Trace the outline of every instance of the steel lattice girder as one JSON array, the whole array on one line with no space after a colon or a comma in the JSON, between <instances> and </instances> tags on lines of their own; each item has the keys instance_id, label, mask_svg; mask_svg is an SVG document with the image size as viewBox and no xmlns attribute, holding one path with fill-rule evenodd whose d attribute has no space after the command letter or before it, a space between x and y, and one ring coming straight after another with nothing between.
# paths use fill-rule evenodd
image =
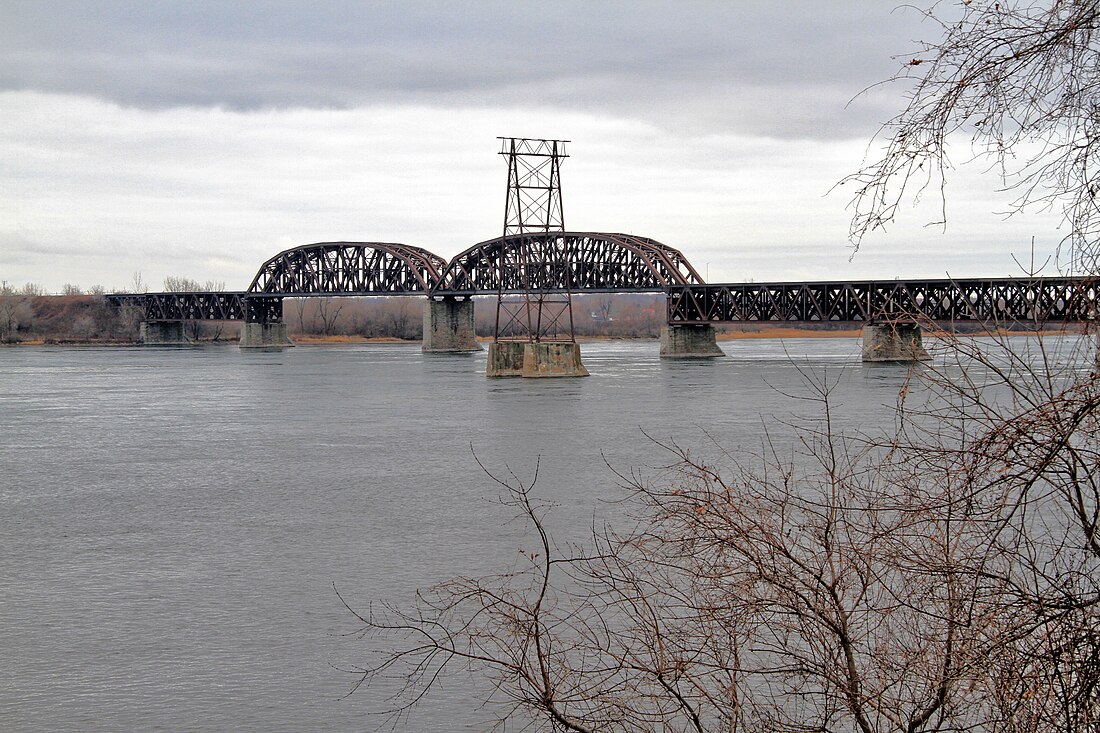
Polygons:
<instances>
[{"instance_id":1,"label":"steel lattice girder","mask_svg":"<svg viewBox=\"0 0 1100 733\"><path fill-rule=\"evenodd\" d=\"M453 258L444 273L438 292L466 295L504 291L518 293L524 291L524 269L528 277L528 289L544 292L659 292L672 285L702 283L702 279L679 251L649 239L622 234L562 232L513 235L491 239L474 246ZM524 263L518 255L526 239L531 260Z\"/></svg>"},{"instance_id":2,"label":"steel lattice girder","mask_svg":"<svg viewBox=\"0 0 1100 733\"><path fill-rule=\"evenodd\" d=\"M245 312L243 301L244 292L165 292L130 295L108 295L108 299L113 305L139 307L143 310L143 320L150 321L213 320L244 320Z\"/></svg>"},{"instance_id":3,"label":"steel lattice girder","mask_svg":"<svg viewBox=\"0 0 1100 733\"><path fill-rule=\"evenodd\" d=\"M283 321L283 297L268 297L244 297L243 299L246 323L275 323Z\"/></svg>"},{"instance_id":4,"label":"steel lattice girder","mask_svg":"<svg viewBox=\"0 0 1100 733\"><path fill-rule=\"evenodd\" d=\"M263 264L247 290L251 293L321 296L381 293L390 294L426 293L435 289L447 264L443 258L419 247L393 243L326 242L306 245L281 252Z\"/></svg>"},{"instance_id":5,"label":"steel lattice girder","mask_svg":"<svg viewBox=\"0 0 1100 733\"><path fill-rule=\"evenodd\" d=\"M1007 278L995 279L938 280L828 283L758 283L673 286L668 289L667 312L669 323L695 324L754 321L791 322L866 322L899 318L919 318L940 322L958 321L1023 322L1082 322L1096 318L1097 286L1096 281L1070 278Z\"/></svg>"},{"instance_id":6,"label":"steel lattice girder","mask_svg":"<svg viewBox=\"0 0 1100 733\"><path fill-rule=\"evenodd\" d=\"M172 321L195 320L263 322L275 322L283 320L282 297L250 297L248 293L240 292L164 292L140 294L116 294L107 296L107 301L116 306L142 308L144 321Z\"/></svg>"}]
</instances>

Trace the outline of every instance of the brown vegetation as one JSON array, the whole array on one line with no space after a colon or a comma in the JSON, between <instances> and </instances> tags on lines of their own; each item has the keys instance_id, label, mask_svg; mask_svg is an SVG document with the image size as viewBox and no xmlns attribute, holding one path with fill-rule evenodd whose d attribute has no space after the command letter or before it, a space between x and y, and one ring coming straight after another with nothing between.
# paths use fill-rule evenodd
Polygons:
<instances>
[{"instance_id":1,"label":"brown vegetation","mask_svg":"<svg viewBox=\"0 0 1100 733\"><path fill-rule=\"evenodd\" d=\"M111 307L101 295L64 295L60 296L0 294L0 343L131 343L137 340L141 314L132 310Z\"/></svg>"},{"instance_id":2,"label":"brown vegetation","mask_svg":"<svg viewBox=\"0 0 1100 733\"><path fill-rule=\"evenodd\" d=\"M295 298L284 301L284 317L294 338L302 336L382 338L418 340L422 337L423 299L416 297L397 296L362 298ZM575 329L579 337L656 338L664 321L664 301L661 295L622 294L618 295L575 295L573 308ZM493 334L496 304L494 297L475 298L475 326L478 334L484 335Z\"/></svg>"},{"instance_id":3,"label":"brown vegetation","mask_svg":"<svg viewBox=\"0 0 1100 733\"><path fill-rule=\"evenodd\" d=\"M10 288L0 294L0 343L59 343L63 342L128 343L137 341L140 314L131 310L111 308L101 295L40 295L41 288L31 286L17 291ZM328 298L287 298L284 302L284 319L293 338L303 343L390 340L419 340L422 336L424 298L417 297L332 297ZM573 311L577 334L582 337L656 338L664 316L663 295L576 295ZM189 321L185 328L187 338L193 341L235 340L239 333L239 324L229 322ZM495 314L494 298L475 299L475 320L478 334L492 334ZM198 283L181 278L168 279L169 292L194 289L206 290L211 283Z\"/></svg>"},{"instance_id":4,"label":"brown vegetation","mask_svg":"<svg viewBox=\"0 0 1100 733\"><path fill-rule=\"evenodd\" d=\"M100 295L30 295L11 291L0 295L0 343L12 344L67 343L133 343L138 339L139 312L111 308ZM293 339L300 343L350 343L421 340L423 299L414 297L349 298L286 298L283 314ZM579 338L656 338L664 319L663 295L574 295L574 320ZM859 337L860 331L847 323L832 323L809 326L802 324L747 323L718 325L717 339ZM231 322L189 321L184 332L189 341L233 341L239 337L239 324ZM490 297L475 300L475 322L482 339L492 333L496 302Z\"/></svg>"}]
</instances>

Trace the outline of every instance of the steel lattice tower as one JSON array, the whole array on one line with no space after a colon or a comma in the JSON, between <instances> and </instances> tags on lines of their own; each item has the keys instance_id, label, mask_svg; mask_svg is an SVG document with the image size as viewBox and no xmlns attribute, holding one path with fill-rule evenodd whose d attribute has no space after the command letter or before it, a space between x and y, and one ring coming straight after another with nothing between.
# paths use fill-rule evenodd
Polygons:
<instances>
[{"instance_id":1,"label":"steel lattice tower","mask_svg":"<svg viewBox=\"0 0 1100 733\"><path fill-rule=\"evenodd\" d=\"M570 290L551 292L562 278L564 264L551 235L565 232L560 180L561 161L567 157L564 140L553 140L501 137L501 153L509 164L503 233L504 237L519 238L518 247L502 247L501 272L516 272L522 288L522 297L506 296L502 286L498 293L494 340L535 342L552 341L575 342Z\"/></svg>"}]
</instances>

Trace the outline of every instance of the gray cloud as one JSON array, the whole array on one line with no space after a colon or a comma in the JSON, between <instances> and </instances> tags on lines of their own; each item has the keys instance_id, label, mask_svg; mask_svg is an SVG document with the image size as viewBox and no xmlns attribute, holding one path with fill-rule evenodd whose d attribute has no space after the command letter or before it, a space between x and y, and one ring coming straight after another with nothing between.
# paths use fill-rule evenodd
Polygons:
<instances>
[{"instance_id":1,"label":"gray cloud","mask_svg":"<svg viewBox=\"0 0 1100 733\"><path fill-rule=\"evenodd\" d=\"M865 133L897 107L897 98L868 97L845 111L845 104L859 91L892 73L899 66L890 56L907 51L919 30L916 12L893 11L884 3L587 2L369 3L81 2L48 1L0 6L0 90L31 90L88 95L138 107L217 106L243 110L294 107L333 108L410 103L450 106L487 105L542 105L636 117L674 129L682 126L784 137L831 137Z\"/></svg>"}]
</instances>

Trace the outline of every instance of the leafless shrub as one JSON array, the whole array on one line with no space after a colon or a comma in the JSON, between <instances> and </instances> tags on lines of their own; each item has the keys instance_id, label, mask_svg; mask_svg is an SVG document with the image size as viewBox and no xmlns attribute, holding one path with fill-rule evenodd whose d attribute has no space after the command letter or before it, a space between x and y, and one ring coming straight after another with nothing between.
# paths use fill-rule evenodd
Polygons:
<instances>
[{"instance_id":1,"label":"leafless shrub","mask_svg":"<svg viewBox=\"0 0 1100 733\"><path fill-rule=\"evenodd\" d=\"M1007 0L968 0L960 4L936 3L927 14L942 28L942 37L903 59L903 68L891 82L911 83L908 106L879 131L886 148L881 155L845 181L854 184L852 235L857 246L865 235L893 221L909 190L923 191L930 186L942 189L946 170L951 166L950 151L960 152L968 137L972 153L1000 172L1004 185L1016 195L1012 208L1062 208L1068 225L1066 239L1074 273L1097 274L1097 236L1100 220L1096 202L1096 177L1100 92L1100 8L1091 0L1050 0L1022 2Z\"/></svg>"},{"instance_id":2,"label":"leafless shrub","mask_svg":"<svg viewBox=\"0 0 1100 733\"><path fill-rule=\"evenodd\" d=\"M772 441L761 451L708 461L673 443L663 445L673 460L658 476L622 475L633 520L597 531L588 550L556 547L530 488L514 477L502 481L506 498L528 522L538 546L525 567L487 578L458 579L423 592L412 608L381 606L358 616L359 633L386 641L381 656L356 673L369 692L391 677L398 685L383 712L399 717L429 694L442 675L461 669L492 681L489 702L501 705L499 718L547 730L668 731L1095 731L1100 723L1100 388L1092 355L1059 352L1070 339L1013 341L992 328L986 339L943 337L934 363L919 368L899 395L895 431L881 435L844 436L835 431L831 390L821 379L809 379L807 396L818 404L820 421L793 433L795 449L785 453ZM899 78L914 81L909 107L884 127L885 154L847 180L856 184L853 241L893 220L907 189L942 186L950 139L968 134L975 151L998 165L1018 207L1057 206L1065 211L1073 272L1095 277L1099 253L1094 164L1100 72L1100 6L1091 1L963 2L960 19L943 22L944 38L910 59Z\"/></svg>"}]
</instances>

